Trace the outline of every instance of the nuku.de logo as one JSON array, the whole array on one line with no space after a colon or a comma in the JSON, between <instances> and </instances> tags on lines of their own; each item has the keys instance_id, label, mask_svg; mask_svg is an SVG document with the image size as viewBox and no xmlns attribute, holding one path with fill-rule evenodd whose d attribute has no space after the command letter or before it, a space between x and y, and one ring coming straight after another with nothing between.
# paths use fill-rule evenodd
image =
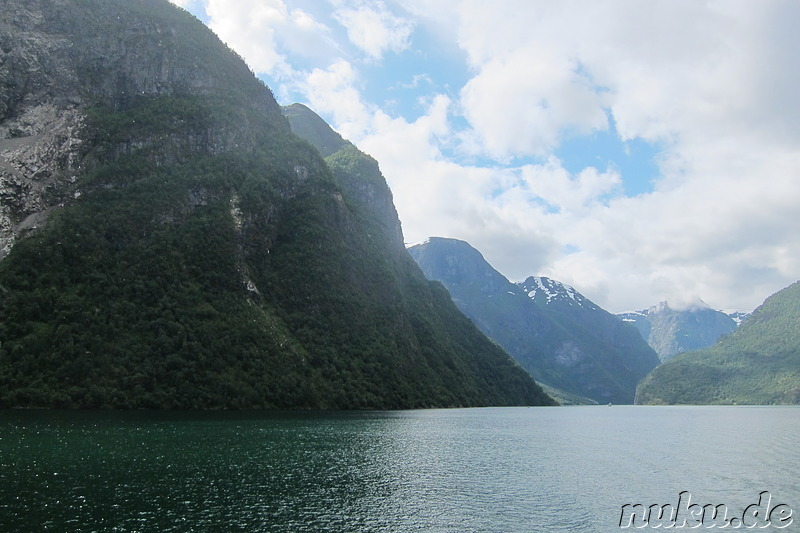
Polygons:
<instances>
[{"instance_id":1,"label":"nuku.de logo","mask_svg":"<svg viewBox=\"0 0 800 533\"><path fill-rule=\"evenodd\" d=\"M669 504L659 505L627 504L622 506L619 523L619 528L662 528L666 529L677 528L706 528L757 529L769 527L780 530L787 527L793 523L791 506L783 503L772 505L772 496L769 491L761 491L758 502L747 506L740 516L729 516L727 504L709 504L701 505L691 502L691 494L687 491L679 492L677 505Z\"/></svg>"}]
</instances>

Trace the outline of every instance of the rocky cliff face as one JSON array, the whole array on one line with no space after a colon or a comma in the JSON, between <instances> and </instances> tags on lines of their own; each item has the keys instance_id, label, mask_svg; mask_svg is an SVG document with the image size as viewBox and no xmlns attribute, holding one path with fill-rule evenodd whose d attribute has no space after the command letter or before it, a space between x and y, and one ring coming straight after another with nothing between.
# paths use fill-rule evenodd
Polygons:
<instances>
[{"instance_id":1,"label":"rocky cliff face","mask_svg":"<svg viewBox=\"0 0 800 533\"><path fill-rule=\"evenodd\" d=\"M117 2L96 3L59 0L4 1L0 15L0 190L0 257L6 256L18 238L41 225L51 212L79 194L77 176L93 165L85 129L88 111L99 106L112 110L130 109L144 98L179 96L189 94L232 98L259 115L280 116L280 110L268 90L252 77L243 63L202 61L202 55L221 56L220 44L205 31L200 22L156 1L135 2L123 9ZM244 128L199 128L191 132L182 131L165 143L165 133L122 140L112 150L117 157L146 146L159 146L168 152L161 157L173 160L177 145L219 154L234 146L253 147L256 140Z\"/></svg>"},{"instance_id":2,"label":"rocky cliff face","mask_svg":"<svg viewBox=\"0 0 800 533\"><path fill-rule=\"evenodd\" d=\"M315 148L295 136L268 88L198 20L164 0L0 0L0 246L0 406L227 408L285 407L368 408L547 403L551 401L519 366L468 322L437 285L430 285L403 250L399 223L376 163L352 147L325 160Z\"/></svg>"},{"instance_id":3,"label":"rocky cliff face","mask_svg":"<svg viewBox=\"0 0 800 533\"><path fill-rule=\"evenodd\" d=\"M7 255L18 237L42 224L50 211L58 206L73 191L82 156L83 99L80 94L76 73L62 66L67 62L64 51L69 48L67 39L39 30L47 22L41 6L4 2L0 22L0 151L0 257Z\"/></svg>"},{"instance_id":4,"label":"rocky cliff face","mask_svg":"<svg viewBox=\"0 0 800 533\"><path fill-rule=\"evenodd\" d=\"M13 118L3 121L0 127L0 259L8 254L16 240L45 222L49 212L77 193L75 185L82 155L82 140L80 135L84 117L78 109L60 110L47 101L16 109L17 113Z\"/></svg>"}]
</instances>

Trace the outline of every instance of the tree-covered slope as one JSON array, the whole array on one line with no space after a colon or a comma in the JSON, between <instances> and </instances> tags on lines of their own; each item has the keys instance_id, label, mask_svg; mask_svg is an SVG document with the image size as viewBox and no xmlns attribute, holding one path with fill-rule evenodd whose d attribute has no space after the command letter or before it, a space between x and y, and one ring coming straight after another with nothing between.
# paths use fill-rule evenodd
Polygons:
<instances>
[{"instance_id":1,"label":"tree-covered slope","mask_svg":"<svg viewBox=\"0 0 800 533\"><path fill-rule=\"evenodd\" d=\"M271 93L230 50L190 14L162 0L33 0L7 3L0 14L0 38L5 64L0 81L0 223L6 254L0 264L0 406L154 408L392 408L473 405L539 404L551 401L518 365L487 339L454 307L443 289L430 285L392 239L391 213L381 218L365 209L344 169L327 163L313 146L295 136Z\"/></svg>"},{"instance_id":2,"label":"tree-covered slope","mask_svg":"<svg viewBox=\"0 0 800 533\"><path fill-rule=\"evenodd\" d=\"M637 388L637 403L646 404L800 404L800 282L797 282L770 297L746 319L736 331L721 339L713 346L702 350L683 353L667 361L648 375Z\"/></svg>"},{"instance_id":3,"label":"tree-covered slope","mask_svg":"<svg viewBox=\"0 0 800 533\"><path fill-rule=\"evenodd\" d=\"M488 263L479 252L465 242L453 239L431 238L425 243L410 247L409 251L429 279L441 281L448 290L457 306L485 333L505 349L540 382L570 394L585 397L600 403L633 403L636 385L658 362L657 356L633 327L621 321L572 289L547 278L531 278L520 284L511 283Z\"/></svg>"}]
</instances>

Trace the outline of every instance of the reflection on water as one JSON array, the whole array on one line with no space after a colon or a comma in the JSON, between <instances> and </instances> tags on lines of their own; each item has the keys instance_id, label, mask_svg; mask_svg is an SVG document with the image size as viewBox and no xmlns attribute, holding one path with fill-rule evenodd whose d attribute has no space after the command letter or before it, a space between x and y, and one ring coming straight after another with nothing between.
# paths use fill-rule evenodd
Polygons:
<instances>
[{"instance_id":1,"label":"reflection on water","mask_svg":"<svg viewBox=\"0 0 800 533\"><path fill-rule=\"evenodd\" d=\"M800 474L800 407L614 407L513 408L351 413L211 413L0 411L0 531L322 531L451 532L617 531L621 506L627 503L663 504L676 502L680 491L690 491L695 502L725 504L733 511L743 509L765 490L800 513L800 493L796 481Z\"/></svg>"}]
</instances>

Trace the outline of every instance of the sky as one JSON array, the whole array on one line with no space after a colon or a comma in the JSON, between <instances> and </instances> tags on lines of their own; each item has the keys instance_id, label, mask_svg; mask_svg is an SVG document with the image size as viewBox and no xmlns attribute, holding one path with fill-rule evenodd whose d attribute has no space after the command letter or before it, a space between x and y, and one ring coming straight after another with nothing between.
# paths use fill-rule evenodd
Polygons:
<instances>
[{"instance_id":1,"label":"sky","mask_svg":"<svg viewBox=\"0 0 800 533\"><path fill-rule=\"evenodd\" d=\"M376 159L392 191L407 244L438 236L466 240L511 282L542 274L570 285L610 312L644 309L666 299L676 306L701 298L714 309L751 311L770 295L800 279L800 36L800 2L793 0L382 0L171 0L204 21L271 88L280 104L305 103L352 143Z\"/></svg>"}]
</instances>

